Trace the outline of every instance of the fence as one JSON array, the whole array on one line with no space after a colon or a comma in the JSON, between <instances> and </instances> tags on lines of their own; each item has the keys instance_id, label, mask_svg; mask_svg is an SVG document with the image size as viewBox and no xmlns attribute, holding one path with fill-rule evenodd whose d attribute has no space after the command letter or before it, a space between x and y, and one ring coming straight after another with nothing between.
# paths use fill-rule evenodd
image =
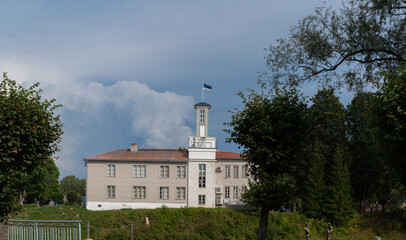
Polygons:
<instances>
[{"instance_id":1,"label":"fence","mask_svg":"<svg viewBox=\"0 0 406 240\"><path fill-rule=\"evenodd\" d=\"M81 221L77 220L64 221L56 220L9 220L9 226L8 239L11 240L81 240Z\"/></svg>"}]
</instances>

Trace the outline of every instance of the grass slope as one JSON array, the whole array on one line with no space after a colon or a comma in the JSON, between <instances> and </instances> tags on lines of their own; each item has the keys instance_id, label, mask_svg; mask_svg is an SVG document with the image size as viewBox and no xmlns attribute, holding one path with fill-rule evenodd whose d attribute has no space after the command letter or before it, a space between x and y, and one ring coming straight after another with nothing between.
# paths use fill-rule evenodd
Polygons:
<instances>
[{"instance_id":1,"label":"grass slope","mask_svg":"<svg viewBox=\"0 0 406 240\"><path fill-rule=\"evenodd\" d=\"M257 226L259 219L257 213L246 210L237 210L218 208L214 209L198 208L186 208L176 209L166 208L133 210L129 209L106 211L88 211L84 207L74 206L52 207L38 207L34 205L27 205L23 211L11 219L52 220L82 220L82 239L86 239L87 220L90 222L90 237L94 239L130 239L130 227L114 231L105 231L99 229L111 229L133 224L134 228L134 239L256 239ZM402 224L405 218L403 214L396 216L379 213L373 214L357 215L348 227L334 228L331 239L375 239L376 235L382 236L382 239L391 239L395 240L406 239L406 233ZM326 222L307 218L296 213L282 213L272 212L269 216L269 226L268 239L305 239L304 222L308 220L311 231L311 240L325 239ZM149 217L150 227L145 226L145 217Z\"/></svg>"}]
</instances>

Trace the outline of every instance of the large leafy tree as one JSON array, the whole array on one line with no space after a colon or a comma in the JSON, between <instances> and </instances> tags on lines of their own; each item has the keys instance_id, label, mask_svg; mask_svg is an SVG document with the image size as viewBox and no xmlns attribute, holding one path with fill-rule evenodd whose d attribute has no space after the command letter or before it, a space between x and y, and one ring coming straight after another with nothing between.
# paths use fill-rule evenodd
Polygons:
<instances>
[{"instance_id":1,"label":"large leafy tree","mask_svg":"<svg viewBox=\"0 0 406 240\"><path fill-rule=\"evenodd\" d=\"M346 0L338 11L325 6L317 8L315 14L305 17L296 25L292 27L288 38L278 40L275 44L270 46L267 61L268 70L264 76L264 80L276 85L280 84L297 85L307 81L317 81L323 84L338 86L346 85L351 89L361 89L367 83L374 83L383 79L378 73L396 69L399 63L406 60L406 43L405 39L406 33L406 2L402 0Z\"/></svg>"},{"instance_id":2,"label":"large leafy tree","mask_svg":"<svg viewBox=\"0 0 406 240\"><path fill-rule=\"evenodd\" d=\"M3 74L3 79L0 84L0 190L0 219L3 220L11 213L19 209L18 203L20 195L24 188L24 184L25 176L29 175L35 171L39 166L45 165L47 160L59 149L58 145L62 132L59 117L53 111L59 106L54 104L54 99L51 100L43 99L41 95L41 91L38 87L38 83L33 85L27 89L18 84L13 80L9 79L6 74Z\"/></svg>"},{"instance_id":3,"label":"large leafy tree","mask_svg":"<svg viewBox=\"0 0 406 240\"><path fill-rule=\"evenodd\" d=\"M73 175L67 175L69 176L65 176L60 182L60 186L63 194L67 196L68 192L73 191L80 195L80 196L84 196L85 195L86 181L85 179L80 179L77 177Z\"/></svg>"},{"instance_id":4,"label":"large leafy tree","mask_svg":"<svg viewBox=\"0 0 406 240\"><path fill-rule=\"evenodd\" d=\"M25 182L24 189L26 193L26 198L27 202L32 203L37 200L42 204L47 204L51 199L57 202L62 203L62 198L60 197L61 193L62 195L59 183L59 170L55 164L53 159L49 158L43 165L37 167L31 174L27 176L27 181Z\"/></svg>"},{"instance_id":5,"label":"large leafy tree","mask_svg":"<svg viewBox=\"0 0 406 240\"><path fill-rule=\"evenodd\" d=\"M283 90L277 91L275 95L269 96L263 93L259 94L253 91L246 97L241 93L239 93L243 100L244 107L240 110L234 110L231 122L225 124L232 128L225 131L231 134L227 141L236 143L242 151L242 155L247 162L252 180L250 184L250 188L243 197L246 202L260 209L260 219L258 235L258 239L265 239L268 223L268 214L271 209L278 209L293 199L295 191L296 181L298 174L298 169L301 164L303 154L302 153L306 140L308 127L307 110L307 106L303 99L299 96L295 90Z\"/></svg>"},{"instance_id":6,"label":"large leafy tree","mask_svg":"<svg viewBox=\"0 0 406 240\"><path fill-rule=\"evenodd\" d=\"M365 200L373 201L377 201L384 206L389 198L391 183L396 179L392 173L389 162L390 159L386 153L384 148L386 140L383 139L384 133L379 126L380 117L382 110L377 93L358 93L353 99L351 103L347 108L348 121L347 122L349 128L348 135L350 139L350 151L352 158L352 163L350 167L350 171L354 193L354 197L360 207Z\"/></svg>"}]
</instances>

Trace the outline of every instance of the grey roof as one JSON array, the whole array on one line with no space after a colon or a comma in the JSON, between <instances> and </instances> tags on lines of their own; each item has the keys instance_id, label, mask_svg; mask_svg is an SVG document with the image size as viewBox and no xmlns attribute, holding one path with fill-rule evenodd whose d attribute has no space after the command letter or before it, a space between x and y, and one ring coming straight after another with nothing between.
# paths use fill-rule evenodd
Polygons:
<instances>
[{"instance_id":1,"label":"grey roof","mask_svg":"<svg viewBox=\"0 0 406 240\"><path fill-rule=\"evenodd\" d=\"M194 105L196 109L197 106L208 106L210 109L211 105L210 104L203 102L199 102L201 103L198 103Z\"/></svg>"}]
</instances>

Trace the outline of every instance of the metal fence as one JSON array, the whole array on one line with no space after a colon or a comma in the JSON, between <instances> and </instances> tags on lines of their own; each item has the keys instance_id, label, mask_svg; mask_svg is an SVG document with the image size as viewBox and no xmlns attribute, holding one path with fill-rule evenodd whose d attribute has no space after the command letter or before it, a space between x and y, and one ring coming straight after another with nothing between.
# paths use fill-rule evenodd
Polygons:
<instances>
[{"instance_id":1,"label":"metal fence","mask_svg":"<svg viewBox=\"0 0 406 240\"><path fill-rule=\"evenodd\" d=\"M9 220L9 226L8 239L11 240L81 240L81 221L77 220L64 221L56 220Z\"/></svg>"}]
</instances>

